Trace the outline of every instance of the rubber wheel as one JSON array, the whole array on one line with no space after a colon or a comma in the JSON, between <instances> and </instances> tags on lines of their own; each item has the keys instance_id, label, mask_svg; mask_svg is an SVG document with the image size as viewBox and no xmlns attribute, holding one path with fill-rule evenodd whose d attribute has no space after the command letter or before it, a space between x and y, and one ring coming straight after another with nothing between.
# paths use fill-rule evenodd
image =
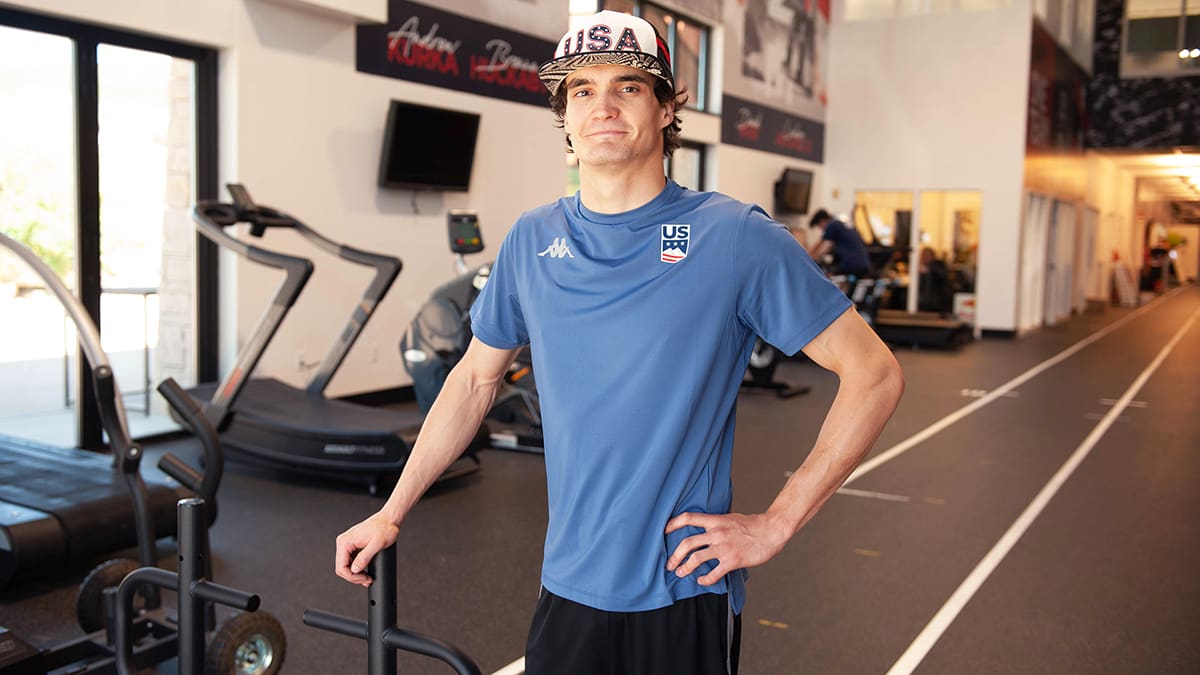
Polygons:
<instances>
[{"instance_id":1,"label":"rubber wheel","mask_svg":"<svg viewBox=\"0 0 1200 675\"><path fill-rule=\"evenodd\" d=\"M84 633L91 633L103 629L105 625L105 615L103 599L103 593L106 588L116 588L129 573L141 567L138 561L126 558L108 560L96 567L89 573L80 586L76 599L76 618Z\"/></svg>"},{"instance_id":2,"label":"rubber wheel","mask_svg":"<svg viewBox=\"0 0 1200 675\"><path fill-rule=\"evenodd\" d=\"M205 662L205 675L274 675L280 672L286 652L286 637L282 626L274 616L265 612L237 613L221 624L207 647Z\"/></svg>"}]
</instances>

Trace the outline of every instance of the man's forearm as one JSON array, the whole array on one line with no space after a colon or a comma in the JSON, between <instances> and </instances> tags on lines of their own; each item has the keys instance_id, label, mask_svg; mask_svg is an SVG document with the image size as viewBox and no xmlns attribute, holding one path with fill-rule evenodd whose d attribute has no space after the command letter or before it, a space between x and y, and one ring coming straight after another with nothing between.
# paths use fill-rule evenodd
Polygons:
<instances>
[{"instance_id":1,"label":"man's forearm","mask_svg":"<svg viewBox=\"0 0 1200 675\"><path fill-rule=\"evenodd\" d=\"M461 454L476 435L479 426L494 401L500 381L476 381L466 369L455 368L448 375L442 390L425 419L414 447L397 484L380 512L392 522L399 523L420 497Z\"/></svg>"},{"instance_id":2,"label":"man's forearm","mask_svg":"<svg viewBox=\"0 0 1200 675\"><path fill-rule=\"evenodd\" d=\"M882 364L869 375L842 382L812 450L804 462L792 475L766 513L785 527L789 538L803 527L841 486L873 445L898 404L903 388L903 378L888 353L889 364Z\"/></svg>"}]
</instances>

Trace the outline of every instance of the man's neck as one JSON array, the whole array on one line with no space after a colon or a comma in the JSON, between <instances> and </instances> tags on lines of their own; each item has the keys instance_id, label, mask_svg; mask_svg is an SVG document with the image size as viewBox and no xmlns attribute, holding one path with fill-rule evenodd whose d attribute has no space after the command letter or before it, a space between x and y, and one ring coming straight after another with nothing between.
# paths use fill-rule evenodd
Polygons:
<instances>
[{"instance_id":1,"label":"man's neck","mask_svg":"<svg viewBox=\"0 0 1200 675\"><path fill-rule=\"evenodd\" d=\"M659 195L665 187L666 179L661 169L661 163L647 167L655 170L625 171L608 171L594 167L580 166L580 196L584 206L593 211L606 214L621 213L635 209L649 202Z\"/></svg>"}]
</instances>

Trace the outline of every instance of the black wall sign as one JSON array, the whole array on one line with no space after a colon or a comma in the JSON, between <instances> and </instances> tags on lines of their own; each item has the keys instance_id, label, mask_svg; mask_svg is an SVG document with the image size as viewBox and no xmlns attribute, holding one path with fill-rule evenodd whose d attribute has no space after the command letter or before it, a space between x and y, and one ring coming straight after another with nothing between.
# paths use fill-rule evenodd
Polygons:
<instances>
[{"instance_id":1,"label":"black wall sign","mask_svg":"<svg viewBox=\"0 0 1200 675\"><path fill-rule=\"evenodd\" d=\"M537 65L553 56L556 43L404 0L390 0L387 25L365 25L357 27L356 46L356 69L361 72L380 75L544 107L548 105L549 93L537 75Z\"/></svg>"},{"instance_id":2,"label":"black wall sign","mask_svg":"<svg viewBox=\"0 0 1200 675\"><path fill-rule=\"evenodd\" d=\"M725 94L723 98L721 142L822 163L823 159L824 131L823 123L785 113L781 111Z\"/></svg>"}]
</instances>

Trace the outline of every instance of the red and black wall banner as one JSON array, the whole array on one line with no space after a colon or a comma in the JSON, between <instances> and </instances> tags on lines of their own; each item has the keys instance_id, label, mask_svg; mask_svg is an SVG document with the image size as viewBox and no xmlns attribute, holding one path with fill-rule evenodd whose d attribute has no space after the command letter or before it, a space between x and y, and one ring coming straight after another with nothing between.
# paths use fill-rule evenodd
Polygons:
<instances>
[{"instance_id":1,"label":"red and black wall banner","mask_svg":"<svg viewBox=\"0 0 1200 675\"><path fill-rule=\"evenodd\" d=\"M798 158L819 163L823 162L824 124L725 94L723 98L721 142Z\"/></svg>"},{"instance_id":2,"label":"red and black wall banner","mask_svg":"<svg viewBox=\"0 0 1200 675\"><path fill-rule=\"evenodd\" d=\"M379 75L544 107L548 106L549 94L537 75L537 65L552 57L556 46L553 42L404 0L390 0L387 25L362 25L357 28L356 45L356 69L360 72Z\"/></svg>"},{"instance_id":3,"label":"red and black wall banner","mask_svg":"<svg viewBox=\"0 0 1200 675\"><path fill-rule=\"evenodd\" d=\"M1035 19L1032 26L1031 54L1027 124L1027 152L1050 151L1083 151L1088 123L1086 98L1089 76L1056 41L1054 36Z\"/></svg>"}]
</instances>

